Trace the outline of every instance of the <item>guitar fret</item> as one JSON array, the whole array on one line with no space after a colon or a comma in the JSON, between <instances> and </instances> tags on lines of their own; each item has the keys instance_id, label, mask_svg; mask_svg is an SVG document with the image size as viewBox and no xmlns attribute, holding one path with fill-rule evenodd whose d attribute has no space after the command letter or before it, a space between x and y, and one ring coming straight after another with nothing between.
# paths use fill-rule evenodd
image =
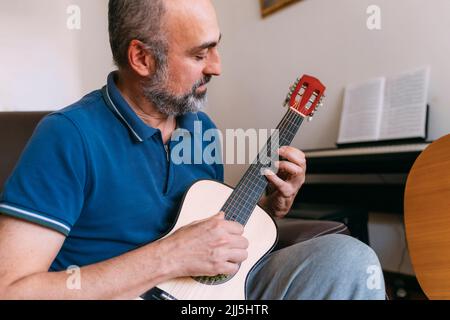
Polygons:
<instances>
[{"instance_id":1,"label":"guitar fret","mask_svg":"<svg viewBox=\"0 0 450 320\"><path fill-rule=\"evenodd\" d=\"M251 181L250 185L254 187L261 189L260 191L264 191L265 185L263 182L261 186L261 180L257 178L257 181ZM252 199L250 196L250 202L253 202L251 207L258 201L259 195L257 192L253 191L250 195L255 198ZM248 205L249 200L247 198L241 206L243 208L248 208L247 203ZM243 195L239 194L237 194L238 196L231 200L237 200L239 201L242 197L243 199ZM250 176L255 179L254 172L248 172L251 173L246 175L247 179ZM248 184L243 184L243 190L249 189L250 186ZM247 182L250 180L246 180ZM256 197L253 196L257 195L256 196Z\"/></svg>"},{"instance_id":2,"label":"guitar fret","mask_svg":"<svg viewBox=\"0 0 450 320\"><path fill-rule=\"evenodd\" d=\"M259 197L259 193L254 190L249 189L248 185L246 190L245 188L244 191L249 191L250 195L254 198L252 199L242 199L242 201L238 201L236 205L232 208L237 209L240 207L244 209L247 204L252 204L255 200L257 201ZM237 198L239 199L242 198L240 193ZM261 188L261 186L258 187Z\"/></svg>"},{"instance_id":3,"label":"guitar fret","mask_svg":"<svg viewBox=\"0 0 450 320\"><path fill-rule=\"evenodd\" d=\"M259 199L259 193L254 190L253 190L248 189L243 191L249 191L251 197L253 198L247 199L243 199L243 201L239 202L238 206L243 206L245 209L245 207L247 204L251 204Z\"/></svg>"},{"instance_id":4,"label":"guitar fret","mask_svg":"<svg viewBox=\"0 0 450 320\"><path fill-rule=\"evenodd\" d=\"M273 147L272 142L275 134L270 137L258 155L237 186L232 194L226 202L222 209L226 214L227 219L238 222L244 225L248 222L250 215L253 211L262 195L268 183L266 178L261 173L261 169L265 167L269 167L274 160L272 156L276 153L278 147L289 145L291 143L303 120L301 116L290 109L277 127L280 133L278 139L280 145ZM268 163L266 164L261 163L261 159L266 159Z\"/></svg>"}]
</instances>

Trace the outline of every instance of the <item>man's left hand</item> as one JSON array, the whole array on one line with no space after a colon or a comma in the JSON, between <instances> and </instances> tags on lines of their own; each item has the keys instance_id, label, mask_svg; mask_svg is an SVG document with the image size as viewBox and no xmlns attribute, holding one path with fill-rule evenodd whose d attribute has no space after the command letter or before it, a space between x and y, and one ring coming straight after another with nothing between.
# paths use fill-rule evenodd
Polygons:
<instances>
[{"instance_id":1,"label":"man's left hand","mask_svg":"<svg viewBox=\"0 0 450 320\"><path fill-rule=\"evenodd\" d=\"M296 196L305 181L306 167L306 158L303 152L295 148L287 146L279 149L279 153L281 160L274 165L278 168L278 173L276 174L268 170L266 174L269 184L267 194L261 198L259 205L266 210L270 214L276 218L282 218L286 216L292 206Z\"/></svg>"}]
</instances>

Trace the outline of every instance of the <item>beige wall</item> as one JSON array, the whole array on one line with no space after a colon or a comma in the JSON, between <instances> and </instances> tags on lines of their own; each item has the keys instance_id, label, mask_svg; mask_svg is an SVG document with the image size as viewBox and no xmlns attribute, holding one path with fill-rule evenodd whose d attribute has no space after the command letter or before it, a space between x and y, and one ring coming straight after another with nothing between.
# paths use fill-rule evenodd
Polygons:
<instances>
[{"instance_id":1,"label":"beige wall","mask_svg":"<svg viewBox=\"0 0 450 320\"><path fill-rule=\"evenodd\" d=\"M107 32L107 0L38 0L17 0L13 1L0 1L0 110L52 110L61 108L77 100L86 93L97 88L105 83L107 73L112 67L112 59L109 50ZM70 4L77 4L81 10L81 30L69 30L66 25L69 16L66 11Z\"/></svg>"},{"instance_id":2,"label":"beige wall","mask_svg":"<svg viewBox=\"0 0 450 320\"><path fill-rule=\"evenodd\" d=\"M306 0L289 7L263 20L259 16L259 0L214 0L224 36L221 50L223 61L223 76L211 83L209 112L221 128L270 128L276 125L284 111L280 106L289 85L298 75L309 73L318 76L328 87L327 107L320 112L314 122L303 127L294 144L304 149L332 147L337 137L343 90L345 84L381 75L393 75L414 67L428 64L432 66L431 97L431 138L435 139L450 131L450 105L450 90L446 90L450 82L450 0ZM106 75L112 68L107 32L107 0L39 0L0 1L0 108L25 110L40 109L56 109L74 101L84 94L104 84ZM382 10L382 31L369 31L366 27L366 9L369 4L378 4ZM71 4L79 5L82 11L82 29L75 31L66 29L67 7ZM236 181L242 169L230 169L226 179L231 182Z\"/></svg>"}]
</instances>

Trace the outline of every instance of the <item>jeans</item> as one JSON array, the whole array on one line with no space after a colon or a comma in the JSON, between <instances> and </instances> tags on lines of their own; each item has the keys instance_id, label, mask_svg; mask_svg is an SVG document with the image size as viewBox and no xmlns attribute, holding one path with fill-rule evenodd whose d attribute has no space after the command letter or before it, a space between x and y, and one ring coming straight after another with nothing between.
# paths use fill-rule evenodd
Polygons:
<instances>
[{"instance_id":1,"label":"jeans","mask_svg":"<svg viewBox=\"0 0 450 320\"><path fill-rule=\"evenodd\" d=\"M334 234L319 237L290 246L271 253L263 258L251 272L247 282L247 299L252 300L381 300L385 300L385 286L381 267L378 258L372 249L355 238L343 235Z\"/></svg>"}]
</instances>

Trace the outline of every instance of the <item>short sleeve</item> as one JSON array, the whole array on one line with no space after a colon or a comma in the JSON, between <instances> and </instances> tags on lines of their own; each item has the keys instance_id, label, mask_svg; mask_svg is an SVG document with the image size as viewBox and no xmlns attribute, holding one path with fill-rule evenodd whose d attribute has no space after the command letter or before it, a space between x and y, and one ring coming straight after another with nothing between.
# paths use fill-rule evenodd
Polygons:
<instances>
[{"instance_id":1,"label":"short sleeve","mask_svg":"<svg viewBox=\"0 0 450 320\"><path fill-rule=\"evenodd\" d=\"M40 122L23 152L12 174L5 184L3 192L0 196L0 213L35 223L50 228L67 236L80 215L84 201L84 194L87 176L87 165L85 148L81 133L72 121L64 115L59 113L55 113L46 117Z\"/></svg>"}]
</instances>

